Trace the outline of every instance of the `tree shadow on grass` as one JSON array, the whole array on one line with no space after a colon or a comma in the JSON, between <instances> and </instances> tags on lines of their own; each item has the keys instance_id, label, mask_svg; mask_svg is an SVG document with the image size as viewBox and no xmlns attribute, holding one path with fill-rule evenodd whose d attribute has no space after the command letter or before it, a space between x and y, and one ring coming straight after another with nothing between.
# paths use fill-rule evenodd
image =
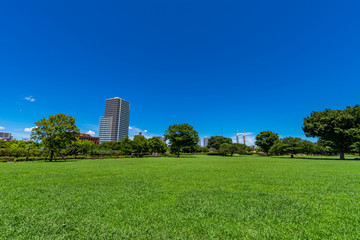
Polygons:
<instances>
[{"instance_id":1,"label":"tree shadow on grass","mask_svg":"<svg viewBox=\"0 0 360 240\"><path fill-rule=\"evenodd\" d=\"M78 162L80 160L85 160L83 159L64 159L66 160L62 159L57 159L55 160L54 160L51 162L48 160L46 160L46 163L60 163L73 162Z\"/></svg>"},{"instance_id":2,"label":"tree shadow on grass","mask_svg":"<svg viewBox=\"0 0 360 240\"><path fill-rule=\"evenodd\" d=\"M298 159L311 160L323 160L340 161L360 161L360 159L355 159L353 158L342 160L338 158L333 158L317 157L298 157L298 156L293 158L289 157L281 157L285 159L290 159L294 160Z\"/></svg>"}]
</instances>

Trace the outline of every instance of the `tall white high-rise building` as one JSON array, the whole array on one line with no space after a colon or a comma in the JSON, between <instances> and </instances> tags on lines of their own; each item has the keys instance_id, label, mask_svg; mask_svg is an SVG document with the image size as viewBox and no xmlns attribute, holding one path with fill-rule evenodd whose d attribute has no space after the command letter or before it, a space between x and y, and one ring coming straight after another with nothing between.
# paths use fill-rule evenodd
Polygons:
<instances>
[{"instance_id":1,"label":"tall white high-rise building","mask_svg":"<svg viewBox=\"0 0 360 240\"><path fill-rule=\"evenodd\" d=\"M204 147L207 147L208 143L208 137L206 137L202 140L204 141Z\"/></svg>"},{"instance_id":2,"label":"tall white high-rise building","mask_svg":"<svg viewBox=\"0 0 360 240\"><path fill-rule=\"evenodd\" d=\"M105 105L105 111L104 116L100 118L100 124L99 131L100 143L107 142L116 142L123 139L123 138L128 136L129 126L130 103L118 97L114 97L116 98L111 98L106 100Z\"/></svg>"}]
</instances>

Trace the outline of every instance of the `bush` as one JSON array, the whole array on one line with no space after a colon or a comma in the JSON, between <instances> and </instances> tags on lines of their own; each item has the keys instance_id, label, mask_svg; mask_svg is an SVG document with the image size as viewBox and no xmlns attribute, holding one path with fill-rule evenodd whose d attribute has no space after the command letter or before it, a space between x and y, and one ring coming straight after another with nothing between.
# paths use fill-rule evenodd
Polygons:
<instances>
[{"instance_id":1,"label":"bush","mask_svg":"<svg viewBox=\"0 0 360 240\"><path fill-rule=\"evenodd\" d=\"M10 154L10 152L8 148L0 148L0 156L9 156Z\"/></svg>"},{"instance_id":2,"label":"bush","mask_svg":"<svg viewBox=\"0 0 360 240\"><path fill-rule=\"evenodd\" d=\"M28 157L28 161L37 161L44 160L47 158L43 157ZM14 161L17 162L26 161L27 157L17 157L19 158L15 158Z\"/></svg>"},{"instance_id":3,"label":"bush","mask_svg":"<svg viewBox=\"0 0 360 240\"><path fill-rule=\"evenodd\" d=\"M0 162L9 162L14 161L14 157L10 157L4 156L6 157L0 157Z\"/></svg>"}]
</instances>

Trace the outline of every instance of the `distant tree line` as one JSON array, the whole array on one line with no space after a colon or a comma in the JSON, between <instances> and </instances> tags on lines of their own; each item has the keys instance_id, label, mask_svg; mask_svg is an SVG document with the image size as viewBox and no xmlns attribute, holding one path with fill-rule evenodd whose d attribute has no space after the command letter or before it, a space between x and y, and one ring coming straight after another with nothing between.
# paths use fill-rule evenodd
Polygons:
<instances>
[{"instance_id":1,"label":"distant tree line","mask_svg":"<svg viewBox=\"0 0 360 240\"><path fill-rule=\"evenodd\" d=\"M175 154L179 157L181 153L205 153L232 156L236 154L245 154L254 153L254 150L243 144L233 143L231 138L220 136L213 136L209 138L207 147L198 146L199 137L198 132L190 125L185 123L171 125L165 132L164 136L169 145L157 137L146 139L143 135L135 136L133 140L125 138L117 142L107 142L97 145L90 141L81 141L77 139L79 131L72 116L60 113L35 122L36 126L32 131L30 141L5 141L0 139L0 157L35 159L41 159L48 158L51 162L54 157L89 156L118 156L122 155L140 157L147 155ZM360 153L360 105L340 110L329 110L314 112L304 119L303 129L307 137L317 137L319 141L313 142L295 137L286 137L280 139L278 134L270 131L262 131L256 137L255 143L257 147L256 152L262 152L268 155L285 155L289 153L292 157L296 154L339 154L341 159L345 159L345 153Z\"/></svg>"},{"instance_id":2,"label":"distant tree line","mask_svg":"<svg viewBox=\"0 0 360 240\"><path fill-rule=\"evenodd\" d=\"M345 159L345 153L360 153L360 105L356 105L353 107L348 107L343 110L336 110L326 109L323 111L313 111L310 116L306 117L302 129L307 137L317 137L318 141L314 143L309 141L294 137L288 137L279 139L279 135L270 131L264 131L257 135L255 144L260 147L264 153L274 155L282 155L289 154L293 157L294 154L323 154L327 155L332 154L339 154L341 160Z\"/></svg>"}]
</instances>

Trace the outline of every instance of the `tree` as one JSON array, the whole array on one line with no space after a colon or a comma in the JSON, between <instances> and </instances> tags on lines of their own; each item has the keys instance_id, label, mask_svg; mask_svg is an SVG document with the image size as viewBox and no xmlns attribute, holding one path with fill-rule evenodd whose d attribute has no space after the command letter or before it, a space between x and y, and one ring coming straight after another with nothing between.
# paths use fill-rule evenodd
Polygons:
<instances>
[{"instance_id":1,"label":"tree","mask_svg":"<svg viewBox=\"0 0 360 240\"><path fill-rule=\"evenodd\" d=\"M359 154L360 157L360 142L355 142L355 143L351 145L351 150L354 152Z\"/></svg>"},{"instance_id":2,"label":"tree","mask_svg":"<svg viewBox=\"0 0 360 240\"><path fill-rule=\"evenodd\" d=\"M222 155L227 156L225 155L230 154L232 157L234 153L243 154L246 152L247 146L245 144L231 143L224 143L220 145L219 153Z\"/></svg>"},{"instance_id":3,"label":"tree","mask_svg":"<svg viewBox=\"0 0 360 240\"><path fill-rule=\"evenodd\" d=\"M134 152L132 141L132 140L127 137L125 137L120 141L121 145L120 152L121 154L130 155Z\"/></svg>"},{"instance_id":4,"label":"tree","mask_svg":"<svg viewBox=\"0 0 360 240\"><path fill-rule=\"evenodd\" d=\"M75 120L72 116L60 113L49 117L48 119L44 118L40 119L39 121L35 122L36 126L32 130L30 138L38 142L41 141L44 146L50 151L50 163L53 160L54 152L58 152L63 149L68 145L76 141L77 140L76 136L79 134L79 130L75 124Z\"/></svg>"},{"instance_id":5,"label":"tree","mask_svg":"<svg viewBox=\"0 0 360 240\"><path fill-rule=\"evenodd\" d=\"M137 135L139 136L135 136L133 141L132 142L133 148L135 152L138 156L142 156L144 152L148 151L148 143L147 139L143 136L141 135Z\"/></svg>"},{"instance_id":6,"label":"tree","mask_svg":"<svg viewBox=\"0 0 360 240\"><path fill-rule=\"evenodd\" d=\"M220 145L219 152L221 155L226 156L228 154L230 154L231 144L227 143L224 143Z\"/></svg>"},{"instance_id":7,"label":"tree","mask_svg":"<svg viewBox=\"0 0 360 240\"><path fill-rule=\"evenodd\" d=\"M353 107L348 107L343 110L334 110L326 109L325 111L321 111L317 112L313 111L310 116L306 117L304 120L304 124L302 128L305 133L307 137L319 137L323 140L327 142L329 146L340 154L340 159L344 161L345 157L344 154L349 151L351 151L351 145L359 141L360 133L360 106L357 105Z\"/></svg>"},{"instance_id":8,"label":"tree","mask_svg":"<svg viewBox=\"0 0 360 240\"><path fill-rule=\"evenodd\" d=\"M165 143L163 141L156 137L151 137L153 138L148 139L148 145L150 153L154 154L155 153L162 154L166 153L167 149L167 147Z\"/></svg>"},{"instance_id":9,"label":"tree","mask_svg":"<svg viewBox=\"0 0 360 240\"><path fill-rule=\"evenodd\" d=\"M269 151L270 149L279 138L279 135L270 131L261 131L256 137L255 145L259 146L267 155L269 155Z\"/></svg>"},{"instance_id":10,"label":"tree","mask_svg":"<svg viewBox=\"0 0 360 240\"><path fill-rule=\"evenodd\" d=\"M301 151L301 145L303 140L301 138L287 137L276 141L273 145L269 150L269 153L277 155L290 154L292 158L294 153L295 154L302 152Z\"/></svg>"},{"instance_id":11,"label":"tree","mask_svg":"<svg viewBox=\"0 0 360 240\"><path fill-rule=\"evenodd\" d=\"M226 143L230 144L232 143L232 139L231 138L227 138L222 136L213 136L209 138L207 147L209 148L213 148L219 150L221 145L221 144Z\"/></svg>"},{"instance_id":12,"label":"tree","mask_svg":"<svg viewBox=\"0 0 360 240\"><path fill-rule=\"evenodd\" d=\"M179 158L180 154L181 148L186 147L191 147L196 145L198 141L199 137L198 132L194 130L192 126L188 124L184 123L185 124L177 124L169 126L164 135L165 139L170 141L171 147L172 149L176 149Z\"/></svg>"},{"instance_id":13,"label":"tree","mask_svg":"<svg viewBox=\"0 0 360 240\"><path fill-rule=\"evenodd\" d=\"M0 148L8 148L10 145L10 141L5 141L4 139L0 139Z\"/></svg>"},{"instance_id":14,"label":"tree","mask_svg":"<svg viewBox=\"0 0 360 240\"><path fill-rule=\"evenodd\" d=\"M302 140L299 145L300 150L299 151L300 153L307 154L312 154L317 153L317 152L319 149L317 145L317 143L314 143L310 141L306 140Z\"/></svg>"}]
</instances>

